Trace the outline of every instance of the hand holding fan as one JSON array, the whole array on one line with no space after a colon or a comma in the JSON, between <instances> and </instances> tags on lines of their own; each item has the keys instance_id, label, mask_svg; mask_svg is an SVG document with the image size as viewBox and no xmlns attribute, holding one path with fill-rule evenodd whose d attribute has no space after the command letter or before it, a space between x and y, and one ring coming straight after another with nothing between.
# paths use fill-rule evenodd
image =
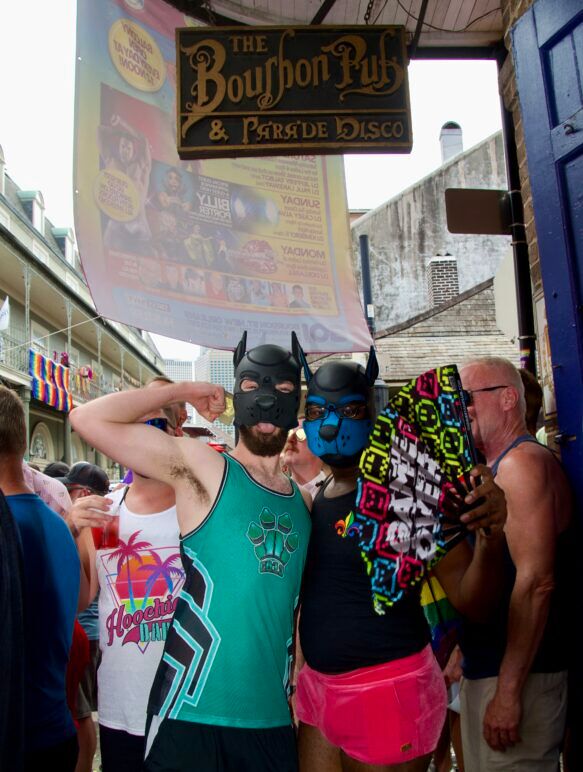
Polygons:
<instances>
[{"instance_id":1,"label":"hand holding fan","mask_svg":"<svg viewBox=\"0 0 583 772\"><path fill-rule=\"evenodd\" d=\"M378 612L398 601L409 588L420 582L427 570L466 536L466 529L459 519L469 508L463 502L469 483L469 471L477 464L469 421L456 365L451 365L426 372L403 387L378 416L366 447L361 457L354 524L358 528L360 549L370 576L375 607Z\"/></svg>"}]
</instances>

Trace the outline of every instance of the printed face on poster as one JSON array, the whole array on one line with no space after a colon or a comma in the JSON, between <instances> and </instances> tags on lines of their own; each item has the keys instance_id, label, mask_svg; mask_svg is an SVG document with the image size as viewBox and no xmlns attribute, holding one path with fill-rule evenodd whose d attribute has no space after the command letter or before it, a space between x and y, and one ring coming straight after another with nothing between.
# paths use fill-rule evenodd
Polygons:
<instances>
[{"instance_id":1,"label":"printed face on poster","mask_svg":"<svg viewBox=\"0 0 583 772\"><path fill-rule=\"evenodd\" d=\"M266 341L289 347L291 330L295 330L306 352L366 351L371 343L353 275L343 165L342 158L311 155L262 158L180 161L176 149L176 113L175 29L193 22L160 0L104 0L100 3L78 0L78 34L75 173L75 223L83 267L98 311L106 317L153 332L215 348L233 348L246 328L251 346Z\"/></svg>"}]
</instances>

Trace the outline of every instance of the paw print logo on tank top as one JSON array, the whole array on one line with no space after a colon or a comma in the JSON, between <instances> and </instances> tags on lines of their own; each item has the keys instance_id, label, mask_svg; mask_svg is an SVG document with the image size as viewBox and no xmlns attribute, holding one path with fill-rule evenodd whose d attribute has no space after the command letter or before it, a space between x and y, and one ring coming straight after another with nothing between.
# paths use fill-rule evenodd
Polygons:
<instances>
[{"instance_id":1,"label":"paw print logo on tank top","mask_svg":"<svg viewBox=\"0 0 583 772\"><path fill-rule=\"evenodd\" d=\"M259 523L252 521L249 525L247 531L247 537L253 546L255 554L259 562L259 572L263 574L267 573L276 575L283 578L286 566L292 555L297 549L299 545L299 536L297 532L293 532L293 521L288 513L277 515L271 512L268 507L264 507L259 516Z\"/></svg>"}]
</instances>

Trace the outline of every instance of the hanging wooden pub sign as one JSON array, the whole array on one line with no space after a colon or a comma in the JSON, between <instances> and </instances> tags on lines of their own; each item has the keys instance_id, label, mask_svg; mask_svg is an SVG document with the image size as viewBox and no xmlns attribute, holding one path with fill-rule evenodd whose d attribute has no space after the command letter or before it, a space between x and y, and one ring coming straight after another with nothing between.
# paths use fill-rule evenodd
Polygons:
<instances>
[{"instance_id":1,"label":"hanging wooden pub sign","mask_svg":"<svg viewBox=\"0 0 583 772\"><path fill-rule=\"evenodd\" d=\"M407 153L411 151L412 139L404 28L368 26L342 27L307 26L303 27L190 27L177 30L177 111L178 153L182 159L251 155L312 153L317 154L367 152Z\"/></svg>"}]
</instances>

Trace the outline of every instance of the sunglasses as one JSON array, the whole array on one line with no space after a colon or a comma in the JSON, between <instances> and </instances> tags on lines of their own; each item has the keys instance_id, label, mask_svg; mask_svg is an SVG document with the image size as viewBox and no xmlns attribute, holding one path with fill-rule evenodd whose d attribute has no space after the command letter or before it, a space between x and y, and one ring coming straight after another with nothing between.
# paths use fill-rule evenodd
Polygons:
<instances>
[{"instance_id":1,"label":"sunglasses","mask_svg":"<svg viewBox=\"0 0 583 772\"><path fill-rule=\"evenodd\" d=\"M507 385L495 385L497 386L486 387L478 389L470 390L462 389L461 394L467 407L473 404L473 395L477 393L484 392L488 392L497 390L507 388Z\"/></svg>"},{"instance_id":2,"label":"sunglasses","mask_svg":"<svg viewBox=\"0 0 583 772\"><path fill-rule=\"evenodd\" d=\"M334 412L339 418L357 419L358 420L365 418L368 413L367 403L353 403L339 406L329 405L322 405L312 404L306 405L305 412L305 420L312 421L327 417L330 412Z\"/></svg>"},{"instance_id":3,"label":"sunglasses","mask_svg":"<svg viewBox=\"0 0 583 772\"><path fill-rule=\"evenodd\" d=\"M306 434L303 428L300 427L296 430L291 430L288 436L288 439L296 439L300 442L306 441Z\"/></svg>"},{"instance_id":4,"label":"sunglasses","mask_svg":"<svg viewBox=\"0 0 583 772\"><path fill-rule=\"evenodd\" d=\"M143 423L154 427L163 431L167 431L168 425L168 419L163 417L158 417L147 420Z\"/></svg>"}]
</instances>

